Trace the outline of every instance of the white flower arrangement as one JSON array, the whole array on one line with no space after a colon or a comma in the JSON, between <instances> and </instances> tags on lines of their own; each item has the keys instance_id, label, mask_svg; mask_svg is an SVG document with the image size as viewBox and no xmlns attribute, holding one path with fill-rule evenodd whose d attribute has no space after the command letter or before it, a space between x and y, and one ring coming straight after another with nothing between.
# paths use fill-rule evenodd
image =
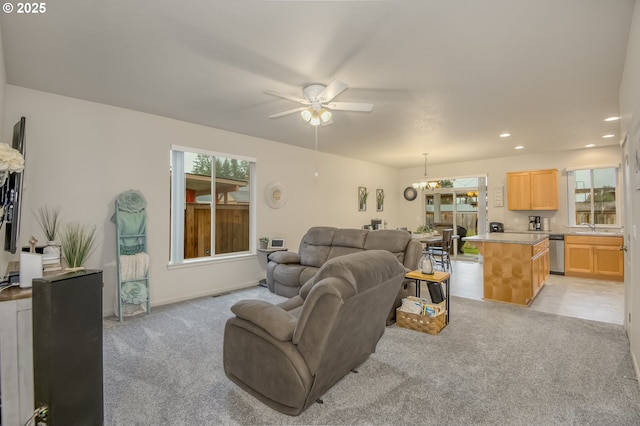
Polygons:
<instances>
[{"instance_id":1,"label":"white flower arrangement","mask_svg":"<svg viewBox=\"0 0 640 426\"><path fill-rule=\"evenodd\" d=\"M24 159L21 153L17 150L5 143L0 143L0 185L3 185L6 179L10 173L18 173L23 171L24 167Z\"/></svg>"}]
</instances>

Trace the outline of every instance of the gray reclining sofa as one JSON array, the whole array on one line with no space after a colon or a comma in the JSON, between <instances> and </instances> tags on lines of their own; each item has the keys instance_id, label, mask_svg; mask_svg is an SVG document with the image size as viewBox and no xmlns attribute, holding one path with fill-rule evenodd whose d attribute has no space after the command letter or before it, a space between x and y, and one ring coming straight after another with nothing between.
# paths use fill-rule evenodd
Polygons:
<instances>
[{"instance_id":1,"label":"gray reclining sofa","mask_svg":"<svg viewBox=\"0 0 640 426\"><path fill-rule=\"evenodd\" d=\"M319 226L310 228L302 239L297 253L290 251L281 251L270 254L267 266L267 287L271 292L287 297L292 297L298 294L300 288L317 273L319 269L329 260L344 255L369 250L385 250L391 252L408 271L417 269L418 263L422 255L422 245L411 237L410 232L398 230L384 230L342 229L333 227ZM415 282L411 280L405 280L387 320L388 324L395 321L395 308L400 306L402 297L415 294Z\"/></svg>"},{"instance_id":2,"label":"gray reclining sofa","mask_svg":"<svg viewBox=\"0 0 640 426\"><path fill-rule=\"evenodd\" d=\"M223 357L224 370L227 377L243 389L272 408L288 415L298 415L353 369L367 360L385 331L385 319L404 278L405 270L391 253L380 250L371 250L334 258L325 263L316 276L299 289L299 294L277 305L261 300L246 300L238 302L231 309L235 316L227 321L224 334ZM356 374L351 380L359 380Z\"/></svg>"}]
</instances>

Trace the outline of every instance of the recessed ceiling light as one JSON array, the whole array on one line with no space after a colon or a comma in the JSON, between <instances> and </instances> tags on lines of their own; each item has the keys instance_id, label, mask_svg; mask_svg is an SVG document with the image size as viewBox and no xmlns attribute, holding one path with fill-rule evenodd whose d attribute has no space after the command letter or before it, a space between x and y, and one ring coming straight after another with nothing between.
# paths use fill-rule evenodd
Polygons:
<instances>
[{"instance_id":1,"label":"recessed ceiling light","mask_svg":"<svg viewBox=\"0 0 640 426\"><path fill-rule=\"evenodd\" d=\"M619 120L621 118L617 116L611 116L613 117L609 117L604 120L605 121L607 122Z\"/></svg>"},{"instance_id":2,"label":"recessed ceiling light","mask_svg":"<svg viewBox=\"0 0 640 426\"><path fill-rule=\"evenodd\" d=\"M511 136L511 134L509 133L505 133L507 132L500 134L499 137L504 138Z\"/></svg>"},{"instance_id":3,"label":"recessed ceiling light","mask_svg":"<svg viewBox=\"0 0 640 426\"><path fill-rule=\"evenodd\" d=\"M613 134L607 134L602 136L604 138L612 138L616 136Z\"/></svg>"},{"instance_id":4,"label":"recessed ceiling light","mask_svg":"<svg viewBox=\"0 0 640 426\"><path fill-rule=\"evenodd\" d=\"M589 148L597 146L596 145L592 143L590 144L585 145L585 148Z\"/></svg>"},{"instance_id":5,"label":"recessed ceiling light","mask_svg":"<svg viewBox=\"0 0 640 426\"><path fill-rule=\"evenodd\" d=\"M514 149L519 150L524 148L524 146L518 146L514 147Z\"/></svg>"}]
</instances>

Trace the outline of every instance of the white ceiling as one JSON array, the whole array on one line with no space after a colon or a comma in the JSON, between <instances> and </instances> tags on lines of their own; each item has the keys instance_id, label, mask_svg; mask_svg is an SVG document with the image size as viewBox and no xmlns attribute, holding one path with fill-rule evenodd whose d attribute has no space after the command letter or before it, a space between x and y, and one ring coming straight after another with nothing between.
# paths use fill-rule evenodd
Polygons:
<instances>
[{"instance_id":1,"label":"white ceiling","mask_svg":"<svg viewBox=\"0 0 640 426\"><path fill-rule=\"evenodd\" d=\"M619 123L606 123L602 119L618 113L618 90L622 75L634 0L461 0L372 1L126 0L58 0L46 3L46 12L38 15L0 14L7 83L165 116L308 148L314 148L314 128L295 114L272 120L267 116L299 106L295 102L264 94L267 88L301 98L303 86L314 82L328 84L333 78L351 85L335 101L375 103L373 113L335 111L332 125L319 127L319 150L400 168L422 166L422 152L429 152L429 164L582 148L585 144L608 145L619 143ZM512 137L501 140L499 133L510 132ZM605 133L617 134L613 139L602 139Z\"/></svg>"}]
</instances>

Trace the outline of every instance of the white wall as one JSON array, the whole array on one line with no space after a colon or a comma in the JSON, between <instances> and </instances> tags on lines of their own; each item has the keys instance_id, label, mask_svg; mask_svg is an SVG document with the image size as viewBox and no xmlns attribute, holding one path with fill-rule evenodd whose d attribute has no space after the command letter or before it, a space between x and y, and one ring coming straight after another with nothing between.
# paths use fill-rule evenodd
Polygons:
<instances>
[{"instance_id":1,"label":"white wall","mask_svg":"<svg viewBox=\"0 0 640 426\"><path fill-rule=\"evenodd\" d=\"M462 163L433 165L428 167L429 178L448 178L460 176L487 175L488 195L488 221L504 222L506 229L527 231L529 215L539 215L550 219L551 231L565 232L568 221L567 212L567 193L565 168L569 167L598 165L605 164L620 164L620 150L618 146L556 152L549 154L522 155L486 160L471 160ZM509 211L507 205L506 172L535 170L539 169L558 169L558 176L559 207L557 211ZM412 229L416 228L424 219L419 200L407 201L402 198L401 205L403 214L399 219ZM400 175L400 186L404 188L421 177L424 172L423 168L404 169ZM493 201L493 192L495 188L501 188L503 192L503 207L495 207Z\"/></svg>"},{"instance_id":2,"label":"white wall","mask_svg":"<svg viewBox=\"0 0 640 426\"><path fill-rule=\"evenodd\" d=\"M626 255L630 261L625 266L629 266L625 271L625 302L626 306L625 323L630 341L631 351L637 376L640 377L640 316L640 292L637 288L640 280L640 270L637 265L638 253L640 253L640 244L636 236L636 227L640 226L640 219L637 214L640 210L640 192L636 188L634 172L634 166L640 147L640 3L636 1L627 51L626 61L619 93L621 118L621 135L628 135L627 142L623 148L625 157L629 160L630 173L632 186L629 190L629 198L631 202L627 206L629 215L630 229L626 230L625 234L628 251ZM629 314L632 318L629 323Z\"/></svg>"},{"instance_id":3,"label":"white wall","mask_svg":"<svg viewBox=\"0 0 640 426\"><path fill-rule=\"evenodd\" d=\"M393 226L399 211L392 189L397 187L398 170L363 162L319 153L278 143L166 118L28 89L7 84L5 122L14 123L22 116L26 117L26 142L27 149L22 221L19 245L25 245L31 234L44 243L44 237L32 212L44 205L60 208L63 221L98 225L98 247L86 266L104 270L104 311L112 313L115 294L115 227L110 221L116 196L127 189L141 190L148 202L148 243L151 260L150 280L152 306L257 284L264 275L264 259L257 256L184 268L168 269L170 228L169 223L169 148L174 144L257 158L257 236L285 237L288 247L296 250L302 236L311 225L358 227L376 217L384 218ZM366 213L357 211L357 187L366 185L372 195L378 187L386 190L385 211L376 214L374 198L371 194ZM287 204L281 209L269 209L264 198L265 186L274 181L282 182L287 190ZM2 251L0 266L5 269L8 261L16 257ZM3 130L5 139L10 137L11 128ZM320 177L314 177L316 160Z\"/></svg>"}]
</instances>

